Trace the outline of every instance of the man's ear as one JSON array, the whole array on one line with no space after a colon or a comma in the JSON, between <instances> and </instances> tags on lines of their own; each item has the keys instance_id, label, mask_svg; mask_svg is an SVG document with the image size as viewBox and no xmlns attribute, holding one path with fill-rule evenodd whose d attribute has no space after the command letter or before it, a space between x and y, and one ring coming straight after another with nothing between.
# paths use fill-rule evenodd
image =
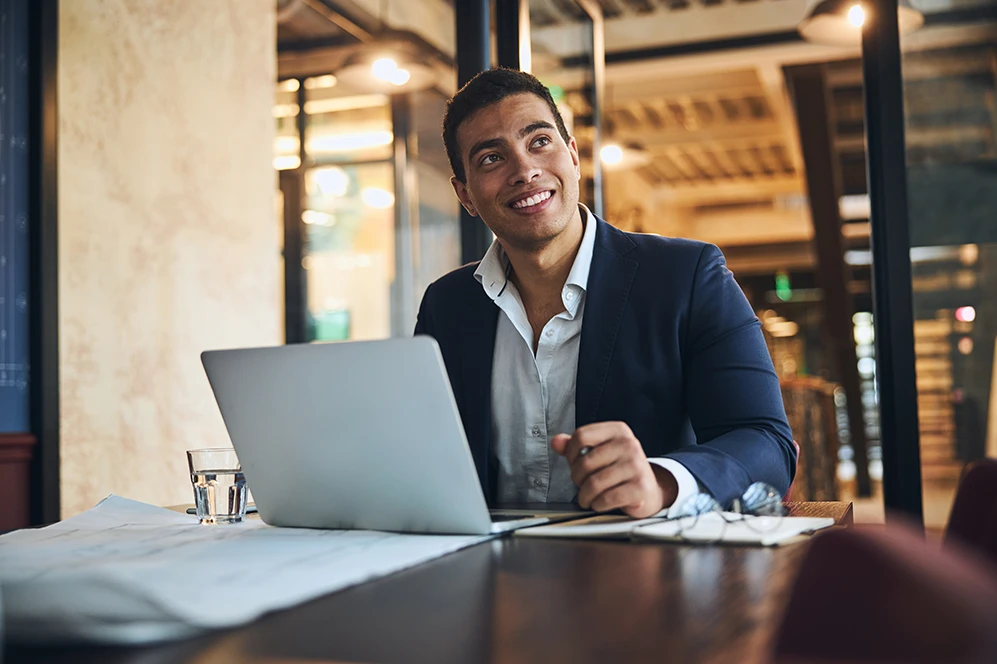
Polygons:
<instances>
[{"instance_id":1,"label":"man's ear","mask_svg":"<svg viewBox=\"0 0 997 664\"><path fill-rule=\"evenodd\" d=\"M455 192L461 204L470 215L474 217L478 216L475 208L470 198L466 185L454 176L450 181Z\"/></svg>"},{"instance_id":2,"label":"man's ear","mask_svg":"<svg viewBox=\"0 0 997 664\"><path fill-rule=\"evenodd\" d=\"M576 178L580 181L581 177L580 168L580 160L576 141L574 137L570 137L568 144L569 152L570 152L576 173Z\"/></svg>"}]
</instances>

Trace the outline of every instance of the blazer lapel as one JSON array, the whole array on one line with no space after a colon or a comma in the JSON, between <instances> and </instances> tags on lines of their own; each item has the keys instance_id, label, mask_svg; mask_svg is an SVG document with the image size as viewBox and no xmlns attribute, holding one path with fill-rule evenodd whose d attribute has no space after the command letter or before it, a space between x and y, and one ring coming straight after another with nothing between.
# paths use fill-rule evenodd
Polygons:
<instances>
[{"instance_id":1,"label":"blazer lapel","mask_svg":"<svg viewBox=\"0 0 997 664\"><path fill-rule=\"evenodd\" d=\"M463 319L460 356L463 403L462 408L465 431L487 502L492 505L495 489L495 473L489 468L491 421L491 388L494 348L499 308L485 295L477 281L464 304L466 308L461 315Z\"/></svg>"},{"instance_id":2,"label":"blazer lapel","mask_svg":"<svg viewBox=\"0 0 997 664\"><path fill-rule=\"evenodd\" d=\"M599 219L586 292L576 380L576 428L599 420L598 412L614 348L632 284L639 264L624 256L636 246L627 235Z\"/></svg>"}]
</instances>

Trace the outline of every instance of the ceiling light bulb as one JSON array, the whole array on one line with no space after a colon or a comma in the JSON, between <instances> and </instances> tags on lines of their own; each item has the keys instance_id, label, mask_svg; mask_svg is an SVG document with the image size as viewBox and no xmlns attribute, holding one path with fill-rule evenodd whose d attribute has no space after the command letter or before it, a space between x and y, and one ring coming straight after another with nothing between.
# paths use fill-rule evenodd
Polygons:
<instances>
[{"instance_id":1,"label":"ceiling light bulb","mask_svg":"<svg viewBox=\"0 0 997 664\"><path fill-rule=\"evenodd\" d=\"M974 348L974 344L972 338L968 337L962 337L958 342L957 346L960 353L964 355L968 355L972 352Z\"/></svg>"},{"instance_id":2,"label":"ceiling light bulb","mask_svg":"<svg viewBox=\"0 0 997 664\"><path fill-rule=\"evenodd\" d=\"M330 88L336 85L337 81L336 77L330 74L318 76L305 79L304 87L309 90L314 89Z\"/></svg>"},{"instance_id":3,"label":"ceiling light bulb","mask_svg":"<svg viewBox=\"0 0 997 664\"><path fill-rule=\"evenodd\" d=\"M376 209L387 209L394 205L394 197L393 193L377 187L363 189L361 193L361 199L366 206Z\"/></svg>"},{"instance_id":4,"label":"ceiling light bulb","mask_svg":"<svg viewBox=\"0 0 997 664\"><path fill-rule=\"evenodd\" d=\"M974 307L970 306L964 306L956 309L955 314L956 321L965 322L973 322L976 318L976 311Z\"/></svg>"},{"instance_id":5,"label":"ceiling light bulb","mask_svg":"<svg viewBox=\"0 0 997 664\"><path fill-rule=\"evenodd\" d=\"M401 86L406 84L411 79L411 74L407 70L399 68L393 71L388 79L390 83L396 86Z\"/></svg>"},{"instance_id":6,"label":"ceiling light bulb","mask_svg":"<svg viewBox=\"0 0 997 664\"><path fill-rule=\"evenodd\" d=\"M861 5L856 4L851 7L848 12L848 19L851 24L856 27L860 27L864 24L865 18L865 14Z\"/></svg>"},{"instance_id":7,"label":"ceiling light bulb","mask_svg":"<svg viewBox=\"0 0 997 664\"><path fill-rule=\"evenodd\" d=\"M301 164L300 157L297 155L274 156L272 163L275 170L289 170L298 168Z\"/></svg>"},{"instance_id":8,"label":"ceiling light bulb","mask_svg":"<svg viewBox=\"0 0 997 664\"><path fill-rule=\"evenodd\" d=\"M600 155L602 162L608 165L617 165L622 161L623 155L622 148L617 145L608 145L601 148Z\"/></svg>"},{"instance_id":9,"label":"ceiling light bulb","mask_svg":"<svg viewBox=\"0 0 997 664\"><path fill-rule=\"evenodd\" d=\"M389 131L381 131L355 132L347 134L317 134L308 139L306 143L306 148L309 153L332 152L343 152L369 149L392 144L394 135Z\"/></svg>"},{"instance_id":10,"label":"ceiling light bulb","mask_svg":"<svg viewBox=\"0 0 997 664\"><path fill-rule=\"evenodd\" d=\"M372 65L372 71L375 77L381 80L387 81L391 81L393 75L398 69L397 63L392 58L382 58L375 61Z\"/></svg>"},{"instance_id":11,"label":"ceiling light bulb","mask_svg":"<svg viewBox=\"0 0 997 664\"><path fill-rule=\"evenodd\" d=\"M335 223L335 218L331 215L324 212L313 210L304 210L301 217L303 222L308 225L329 226L333 226Z\"/></svg>"},{"instance_id":12,"label":"ceiling light bulb","mask_svg":"<svg viewBox=\"0 0 997 664\"><path fill-rule=\"evenodd\" d=\"M338 166L332 166L327 168L313 169L312 174L316 187L321 194L337 197L345 196L349 188L350 181L349 177L344 169Z\"/></svg>"}]
</instances>

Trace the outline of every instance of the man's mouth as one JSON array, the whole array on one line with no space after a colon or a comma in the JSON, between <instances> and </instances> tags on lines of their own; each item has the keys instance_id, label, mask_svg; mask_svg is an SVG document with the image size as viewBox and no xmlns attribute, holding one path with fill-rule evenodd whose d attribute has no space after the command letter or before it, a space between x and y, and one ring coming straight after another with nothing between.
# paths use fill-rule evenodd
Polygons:
<instances>
[{"instance_id":1,"label":"man's mouth","mask_svg":"<svg viewBox=\"0 0 997 664\"><path fill-rule=\"evenodd\" d=\"M550 199L554 192L548 190L536 193L512 203L511 206L514 209L526 209L540 204Z\"/></svg>"}]
</instances>

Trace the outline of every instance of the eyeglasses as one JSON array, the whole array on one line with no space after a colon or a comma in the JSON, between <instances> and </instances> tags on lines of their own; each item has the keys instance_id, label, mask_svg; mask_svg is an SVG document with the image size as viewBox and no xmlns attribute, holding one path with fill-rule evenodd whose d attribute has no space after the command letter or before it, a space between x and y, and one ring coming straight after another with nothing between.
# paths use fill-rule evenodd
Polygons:
<instances>
[{"instance_id":1,"label":"eyeglasses","mask_svg":"<svg viewBox=\"0 0 997 664\"><path fill-rule=\"evenodd\" d=\"M754 532L763 534L776 530L787 513L780 492L769 484L757 482L750 485L741 496L734 499L726 509L710 495L701 493L692 496L681 504L672 520L676 524L679 537L686 541L694 540L699 543L714 543L722 540L727 529L732 524L740 524Z\"/></svg>"}]
</instances>

